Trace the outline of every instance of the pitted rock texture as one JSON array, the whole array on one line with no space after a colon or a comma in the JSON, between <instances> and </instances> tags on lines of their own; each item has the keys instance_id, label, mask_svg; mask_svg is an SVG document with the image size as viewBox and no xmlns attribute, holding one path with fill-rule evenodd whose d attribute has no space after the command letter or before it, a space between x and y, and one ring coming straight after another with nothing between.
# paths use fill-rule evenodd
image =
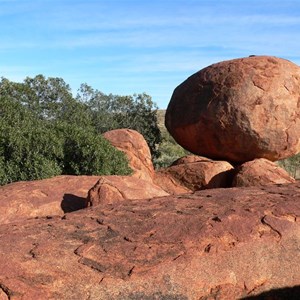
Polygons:
<instances>
[{"instance_id":1,"label":"pitted rock texture","mask_svg":"<svg viewBox=\"0 0 300 300\"><path fill-rule=\"evenodd\" d=\"M160 187L149 181L133 177L125 176L102 176L92 188L88 192L87 200L90 206L95 206L101 204L109 204L118 202L123 201L137 199L146 199L156 197L160 197L170 195L162 189Z\"/></svg>"},{"instance_id":2,"label":"pitted rock texture","mask_svg":"<svg viewBox=\"0 0 300 300\"><path fill-rule=\"evenodd\" d=\"M151 154L149 147L146 141L142 135L135 130L127 129L117 129L104 133L103 135L111 144L119 150L125 153L129 161L129 165L133 171L133 176L142 179L152 181L154 177L154 168L152 163Z\"/></svg>"},{"instance_id":3,"label":"pitted rock texture","mask_svg":"<svg viewBox=\"0 0 300 300\"><path fill-rule=\"evenodd\" d=\"M204 157L190 156L186 156L177 160L169 167L162 169L157 172L158 177L157 184L164 188L166 183L167 182L161 179L165 176L168 180L173 179L177 186L181 186L186 188L190 191L195 191L203 189L207 189L225 187L231 187L233 177L234 173L233 174L234 168L230 163L223 161L215 161L208 159ZM169 191L170 194L179 194L176 191L173 193Z\"/></svg>"},{"instance_id":4,"label":"pitted rock texture","mask_svg":"<svg viewBox=\"0 0 300 300\"><path fill-rule=\"evenodd\" d=\"M170 195L177 195L181 194L192 193L192 190L187 187L181 182L169 173L164 169L159 169L161 170L156 171L154 180L155 184L159 186Z\"/></svg>"},{"instance_id":5,"label":"pitted rock texture","mask_svg":"<svg viewBox=\"0 0 300 300\"><path fill-rule=\"evenodd\" d=\"M93 207L67 214L65 217L41 218L28 220L21 223L0 224L0 295L12 299L108 299L112 300L153 299L181 299L188 300L221 299L230 300L253 296L267 291L300 285L300 183L285 185L272 185L259 188L258 187L205 190L191 194L121 202Z\"/></svg>"},{"instance_id":6,"label":"pitted rock texture","mask_svg":"<svg viewBox=\"0 0 300 300\"><path fill-rule=\"evenodd\" d=\"M91 187L93 187L100 177L98 176L59 176L48 179L13 183L0 187L0 224L25 220L23 219L52 215L58 215L62 216L66 213L87 207L87 194Z\"/></svg>"},{"instance_id":7,"label":"pitted rock texture","mask_svg":"<svg viewBox=\"0 0 300 300\"><path fill-rule=\"evenodd\" d=\"M286 171L277 165L277 164L266 159L255 159L255 160L247 162L238 167L236 171L237 172L234 177L232 185L234 187L261 186L271 184L281 184L294 183L295 179L289 175Z\"/></svg>"},{"instance_id":8,"label":"pitted rock texture","mask_svg":"<svg viewBox=\"0 0 300 300\"><path fill-rule=\"evenodd\" d=\"M171 166L183 164L198 162L208 162L213 161L210 159L202 156L194 155L187 155L180 158L179 158L172 163Z\"/></svg>"},{"instance_id":9,"label":"pitted rock texture","mask_svg":"<svg viewBox=\"0 0 300 300\"><path fill-rule=\"evenodd\" d=\"M215 159L225 160L237 163L241 163L258 158L264 158L274 161L294 155L300 151L300 67L286 60L274 57L264 56L256 56L221 62L210 66L194 74L175 89L166 112L165 124L170 133L179 144L193 153Z\"/></svg>"}]
</instances>

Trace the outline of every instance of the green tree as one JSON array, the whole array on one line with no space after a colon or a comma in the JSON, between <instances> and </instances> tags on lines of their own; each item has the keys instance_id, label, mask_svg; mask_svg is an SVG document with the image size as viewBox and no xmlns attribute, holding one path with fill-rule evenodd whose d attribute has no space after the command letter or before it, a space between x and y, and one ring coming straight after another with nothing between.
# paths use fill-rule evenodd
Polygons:
<instances>
[{"instance_id":1,"label":"green tree","mask_svg":"<svg viewBox=\"0 0 300 300\"><path fill-rule=\"evenodd\" d=\"M1 170L0 175L0 185L16 181L46 178L61 174L61 170L60 162L63 158L63 146L62 141L58 138L52 125L37 119L28 109L14 99L7 97L0 97L0 166Z\"/></svg>"},{"instance_id":2,"label":"green tree","mask_svg":"<svg viewBox=\"0 0 300 300\"><path fill-rule=\"evenodd\" d=\"M86 84L82 84L77 95L77 99L89 105L91 112L93 125L99 133L103 133L109 130L121 128L128 128L136 130L142 134L146 140L150 148L153 158L157 158L159 155L158 146L161 142L161 135L157 123L157 107L148 94L141 94L130 96L107 95L97 90L95 90Z\"/></svg>"},{"instance_id":3,"label":"green tree","mask_svg":"<svg viewBox=\"0 0 300 300\"><path fill-rule=\"evenodd\" d=\"M84 175L128 175L132 172L128 165L127 159L122 152L111 146L111 144L103 137L95 132L93 128L76 127L65 123L61 125L61 130L66 138L64 141L64 166L63 171L65 174Z\"/></svg>"},{"instance_id":4,"label":"green tree","mask_svg":"<svg viewBox=\"0 0 300 300\"><path fill-rule=\"evenodd\" d=\"M0 84L0 180L0 185L15 181L47 178L60 174L90 175L115 174L125 175L131 173L127 159L124 154L113 147L96 131L92 121L92 115L90 107L85 103L73 98L68 87L61 78L44 78L41 74L33 78L26 78L24 83L14 83L2 77Z\"/></svg>"}]
</instances>

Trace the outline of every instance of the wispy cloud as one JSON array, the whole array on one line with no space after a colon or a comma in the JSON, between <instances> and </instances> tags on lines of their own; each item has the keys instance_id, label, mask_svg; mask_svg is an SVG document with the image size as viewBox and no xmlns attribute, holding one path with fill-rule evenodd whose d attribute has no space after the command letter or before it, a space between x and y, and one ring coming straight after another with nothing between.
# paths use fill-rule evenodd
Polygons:
<instances>
[{"instance_id":1,"label":"wispy cloud","mask_svg":"<svg viewBox=\"0 0 300 300\"><path fill-rule=\"evenodd\" d=\"M162 101L171 93L172 89L189 75L203 67L221 60L257 54L267 54L293 59L295 63L300 63L299 53L300 45L300 2L296 0L253 0L249 1L231 0L154 0L150 1L130 0L85 0L0 0L0 68L3 74L12 78L19 78L26 74L31 75L35 72L53 76L64 77L67 82L76 87L80 82L89 82L101 90L103 86L106 92L127 93L134 90L150 92Z\"/></svg>"}]
</instances>

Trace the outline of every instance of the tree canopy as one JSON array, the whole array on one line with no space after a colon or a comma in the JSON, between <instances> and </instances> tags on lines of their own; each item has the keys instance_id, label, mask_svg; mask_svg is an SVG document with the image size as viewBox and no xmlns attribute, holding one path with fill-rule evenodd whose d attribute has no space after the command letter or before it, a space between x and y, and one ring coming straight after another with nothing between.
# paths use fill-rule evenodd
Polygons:
<instances>
[{"instance_id":1,"label":"tree canopy","mask_svg":"<svg viewBox=\"0 0 300 300\"><path fill-rule=\"evenodd\" d=\"M42 74L32 78L27 78L21 83L12 82L2 77L0 83L0 185L15 181L46 178L60 174L91 175L127 174L131 172L125 155L113 147L100 135L109 130L120 128L130 128L138 131L145 136L154 157L158 155L157 146L161 140L156 118L156 106L149 95L143 94L130 96L106 95L99 91L92 88L86 84L82 84L76 97L72 95L70 87L60 78L45 78Z\"/></svg>"}]
</instances>

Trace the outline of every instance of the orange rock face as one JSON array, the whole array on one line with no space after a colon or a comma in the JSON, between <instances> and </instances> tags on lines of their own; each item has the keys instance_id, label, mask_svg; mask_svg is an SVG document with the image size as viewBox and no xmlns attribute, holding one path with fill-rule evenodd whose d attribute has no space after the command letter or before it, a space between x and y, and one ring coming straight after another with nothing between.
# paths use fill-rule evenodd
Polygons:
<instances>
[{"instance_id":1,"label":"orange rock face","mask_svg":"<svg viewBox=\"0 0 300 300\"><path fill-rule=\"evenodd\" d=\"M158 173L160 178L155 182L163 188L166 183L166 179L164 181L160 179L165 176L169 180L172 178L174 182L176 182L178 186L184 187L191 191L196 191L202 189L226 187L231 187L231 185L233 174L233 166L227 162L223 161L215 161L208 159L204 157L199 157L192 155L181 158L174 162L171 166L161 170ZM169 189L169 194L176 194L181 193L178 191L171 192Z\"/></svg>"},{"instance_id":2,"label":"orange rock face","mask_svg":"<svg viewBox=\"0 0 300 300\"><path fill-rule=\"evenodd\" d=\"M300 283L300 219L300 183L285 185L269 185L262 188L256 187L206 190L185 195L126 201L93 207L70 213L63 217L37 218L21 222L0 225L0 296L4 299L59 299L63 300L78 299L109 299L113 300L130 299L170 299L174 300L197 299L220 299L225 300L240 299L274 291L274 299L298 299L296 298L276 298L276 291L290 288L292 292Z\"/></svg>"},{"instance_id":3,"label":"orange rock face","mask_svg":"<svg viewBox=\"0 0 300 300\"><path fill-rule=\"evenodd\" d=\"M215 159L220 159L238 163L249 161L258 158L265 158L274 161L294 155L300 151L300 68L289 61L273 57L263 56L251 57L226 61L212 65L194 74L175 89L166 112L166 127L179 144L193 153Z\"/></svg>"},{"instance_id":4,"label":"orange rock face","mask_svg":"<svg viewBox=\"0 0 300 300\"><path fill-rule=\"evenodd\" d=\"M156 197L166 196L169 194L163 190L158 186L146 180L141 179L133 177L125 176L102 176L95 185L89 190L87 200L91 206L95 206L101 204L105 204L114 203L127 200L140 199L146 199Z\"/></svg>"},{"instance_id":5,"label":"orange rock face","mask_svg":"<svg viewBox=\"0 0 300 300\"><path fill-rule=\"evenodd\" d=\"M243 164L237 168L237 172L233 180L233 187L257 186L261 186L269 184L281 184L294 183L295 179L289 175L286 171L274 163L268 160L264 159L257 159Z\"/></svg>"},{"instance_id":6,"label":"orange rock face","mask_svg":"<svg viewBox=\"0 0 300 300\"><path fill-rule=\"evenodd\" d=\"M141 134L134 130L128 129L117 129L104 133L103 136L115 147L126 154L128 158L130 166L134 173L133 176L138 178L152 181L154 177L154 168L152 163L150 150L144 138Z\"/></svg>"},{"instance_id":7,"label":"orange rock face","mask_svg":"<svg viewBox=\"0 0 300 300\"><path fill-rule=\"evenodd\" d=\"M73 211L87 207L87 202L86 197L89 190L96 183L100 176L59 176L50 179L13 183L0 187L0 223L9 223L9 222L50 215L59 215L63 217L64 213Z\"/></svg>"}]
</instances>

